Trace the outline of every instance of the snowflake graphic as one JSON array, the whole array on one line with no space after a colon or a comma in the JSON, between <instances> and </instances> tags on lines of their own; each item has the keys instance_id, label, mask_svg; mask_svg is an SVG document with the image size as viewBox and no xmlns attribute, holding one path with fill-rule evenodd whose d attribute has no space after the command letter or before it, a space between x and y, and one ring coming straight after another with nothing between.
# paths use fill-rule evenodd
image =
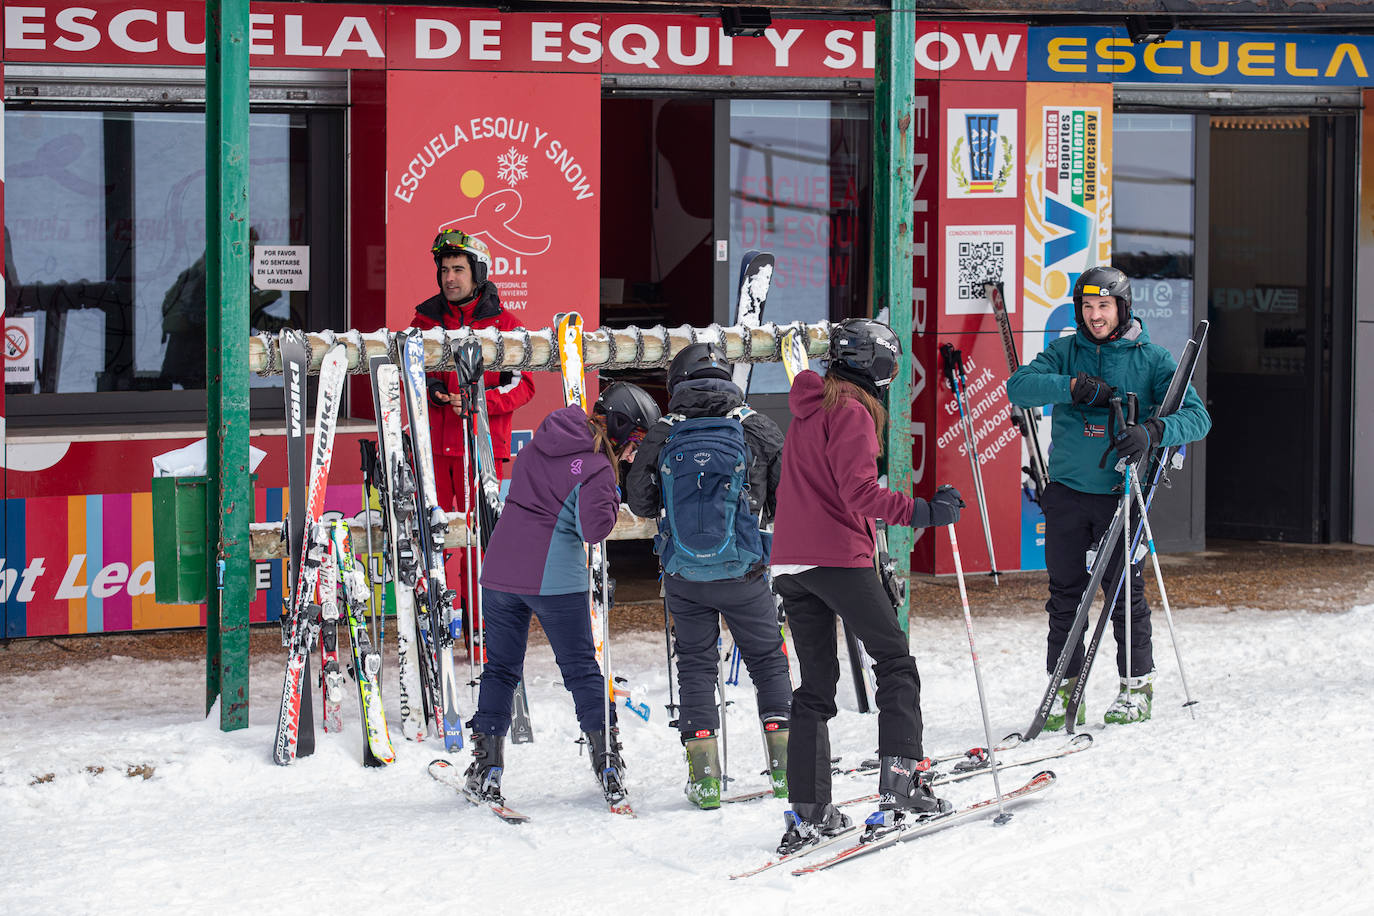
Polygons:
<instances>
[{"instance_id":1,"label":"snowflake graphic","mask_svg":"<svg viewBox=\"0 0 1374 916\"><path fill-rule=\"evenodd\" d=\"M511 147L506 153L497 156L498 179L507 182L512 188L520 181L528 178L527 164L529 159L526 155L519 153L516 147Z\"/></svg>"}]
</instances>

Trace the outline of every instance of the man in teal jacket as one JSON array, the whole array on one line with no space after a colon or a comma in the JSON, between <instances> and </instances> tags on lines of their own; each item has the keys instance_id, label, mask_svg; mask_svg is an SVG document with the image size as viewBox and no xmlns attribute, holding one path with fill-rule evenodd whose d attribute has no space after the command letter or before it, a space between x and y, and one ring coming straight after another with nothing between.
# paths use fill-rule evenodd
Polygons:
<instances>
[{"instance_id":1,"label":"man in teal jacket","mask_svg":"<svg viewBox=\"0 0 1374 916\"><path fill-rule=\"evenodd\" d=\"M1134 392L1139 400L1139 416L1149 418L1163 399L1177 364L1167 349L1151 343L1141 320L1133 316L1130 280L1121 270L1106 266L1089 268L1078 278L1073 295L1077 318L1077 332L1051 342L1033 361L1017 370L1006 384L1010 402L1023 408L1053 404L1050 479L1040 503L1046 519L1045 554L1049 578L1047 670L1052 672L1066 641L1081 597L1089 582L1086 553L1098 543L1118 506L1123 475L1115 469L1119 459L1137 463L1153 446L1177 446L1204 438L1212 421L1196 391L1190 385L1179 410L1162 419L1147 419L1122 431L1109 426L1110 398ZM1128 667L1125 646L1125 616L1120 596L1112 615L1121 692L1104 717L1111 724L1150 718L1153 676L1150 613L1145 597L1140 566L1133 563L1131 587L1131 658ZM1052 730L1063 728L1066 702L1082 666L1083 645L1081 635L1045 727ZM1111 599L1122 568L1122 551L1118 542L1102 580L1104 600ZM1085 722L1085 709L1079 706L1078 724Z\"/></svg>"}]
</instances>

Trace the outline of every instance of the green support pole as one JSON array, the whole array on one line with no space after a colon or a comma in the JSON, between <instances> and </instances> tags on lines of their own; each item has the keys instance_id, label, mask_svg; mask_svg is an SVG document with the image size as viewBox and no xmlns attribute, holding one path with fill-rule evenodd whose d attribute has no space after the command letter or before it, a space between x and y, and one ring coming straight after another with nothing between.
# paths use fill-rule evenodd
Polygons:
<instances>
[{"instance_id":1,"label":"green support pole","mask_svg":"<svg viewBox=\"0 0 1374 916\"><path fill-rule=\"evenodd\" d=\"M225 732L249 726L249 605L253 597L252 565L249 556L249 524L253 506L249 464L249 389L247 363L249 271L248 232L249 0L208 0L206 7L206 246L207 470L207 579L206 710L220 697L220 726Z\"/></svg>"},{"instance_id":2,"label":"green support pole","mask_svg":"<svg viewBox=\"0 0 1374 916\"><path fill-rule=\"evenodd\" d=\"M912 382L912 295L913 271L912 204L914 190L912 133L915 103L914 57L916 13L912 10L896 10L876 16L876 46L874 124L874 258L873 303L875 315L887 307L890 324L903 345L899 372L890 387L886 461L890 488L912 495L912 447L911 424ZM888 533L890 550L898 576L909 576L913 534L910 527L891 526ZM907 602L897 611L903 631L909 631Z\"/></svg>"}]
</instances>

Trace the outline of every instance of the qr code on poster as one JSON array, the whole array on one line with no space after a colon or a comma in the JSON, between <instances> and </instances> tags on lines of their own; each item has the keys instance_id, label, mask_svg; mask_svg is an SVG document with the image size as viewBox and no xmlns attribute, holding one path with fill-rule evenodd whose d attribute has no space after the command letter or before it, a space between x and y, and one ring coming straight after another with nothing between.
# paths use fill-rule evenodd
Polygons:
<instances>
[{"instance_id":1,"label":"qr code on poster","mask_svg":"<svg viewBox=\"0 0 1374 916\"><path fill-rule=\"evenodd\" d=\"M980 242L959 242L957 248L957 298L962 301L982 299L984 295L984 284L1001 282L1005 267L1004 244L1000 241L984 241Z\"/></svg>"}]
</instances>

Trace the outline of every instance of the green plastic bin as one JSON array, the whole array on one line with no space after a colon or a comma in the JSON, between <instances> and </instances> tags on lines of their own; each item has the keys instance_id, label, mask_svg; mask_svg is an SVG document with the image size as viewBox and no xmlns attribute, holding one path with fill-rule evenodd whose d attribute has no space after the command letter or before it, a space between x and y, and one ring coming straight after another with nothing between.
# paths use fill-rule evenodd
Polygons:
<instances>
[{"instance_id":1,"label":"green plastic bin","mask_svg":"<svg viewBox=\"0 0 1374 916\"><path fill-rule=\"evenodd\" d=\"M153 477L151 484L151 496L153 520L155 595L158 604L198 604L207 602L206 510L207 506L207 478L203 476L190 477ZM249 500L250 522L254 520L255 498Z\"/></svg>"}]
</instances>

